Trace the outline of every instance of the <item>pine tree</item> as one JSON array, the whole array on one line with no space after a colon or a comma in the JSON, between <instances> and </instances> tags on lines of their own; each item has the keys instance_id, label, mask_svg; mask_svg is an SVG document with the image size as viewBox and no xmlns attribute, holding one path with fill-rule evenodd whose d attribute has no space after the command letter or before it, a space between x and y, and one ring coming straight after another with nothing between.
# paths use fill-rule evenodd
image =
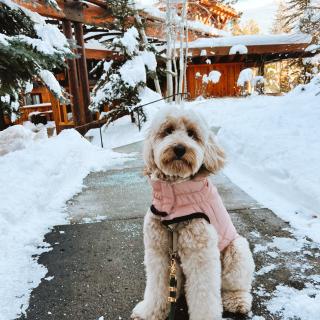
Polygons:
<instances>
[{"instance_id":1,"label":"pine tree","mask_svg":"<svg viewBox=\"0 0 320 320\"><path fill-rule=\"evenodd\" d=\"M39 15L26 9L21 7L10 0L0 0L0 130L4 128L4 116L8 115L13 121L19 113L19 100L20 94L27 90L32 89L32 83L36 78L43 81L55 96L61 99L65 99L64 92L51 72L53 69L64 67L64 60L71 52L66 39L57 27L45 23L45 20ZM57 4L52 0L46 0L52 5Z\"/></svg>"},{"instance_id":2,"label":"pine tree","mask_svg":"<svg viewBox=\"0 0 320 320\"><path fill-rule=\"evenodd\" d=\"M136 108L140 101L139 95L144 87L146 86L147 74L153 76L156 71L156 65L155 50L151 45L147 44L138 31L141 27L136 18L130 28L128 26L128 17L133 17L137 15L136 11L131 0L112 0L107 2L115 18L114 27L117 31L116 36L104 42L104 46L116 53L111 61L102 61L92 72L102 75L93 89L92 100L90 107L92 111L103 111L106 105L110 110L103 114L106 119L106 125L121 117L127 115L131 115L133 122L136 115L140 121L145 121L146 117L142 108Z\"/></svg>"},{"instance_id":3,"label":"pine tree","mask_svg":"<svg viewBox=\"0 0 320 320\"><path fill-rule=\"evenodd\" d=\"M271 33L275 34L288 33L292 30L291 29L289 25L287 25L286 12L287 8L286 4L282 1L280 1L275 16L273 25L271 29Z\"/></svg>"},{"instance_id":4,"label":"pine tree","mask_svg":"<svg viewBox=\"0 0 320 320\"><path fill-rule=\"evenodd\" d=\"M312 0L287 0L287 7L285 19L286 19L285 26L289 28L293 32L299 31L311 35L312 39L313 49L314 50L320 51L320 5L318 1ZM296 68L300 71L298 75L296 74L296 78L299 74L299 83L305 83L309 82L313 75L319 73L320 53L318 53L315 57L311 58L298 59L298 60L294 62Z\"/></svg>"}]
</instances>

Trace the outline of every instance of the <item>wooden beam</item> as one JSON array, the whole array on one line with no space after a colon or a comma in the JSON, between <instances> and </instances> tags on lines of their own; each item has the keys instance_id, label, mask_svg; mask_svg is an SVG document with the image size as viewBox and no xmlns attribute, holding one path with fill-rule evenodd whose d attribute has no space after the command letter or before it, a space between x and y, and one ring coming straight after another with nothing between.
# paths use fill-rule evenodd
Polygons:
<instances>
[{"instance_id":1,"label":"wooden beam","mask_svg":"<svg viewBox=\"0 0 320 320\"><path fill-rule=\"evenodd\" d=\"M79 83L83 101L82 105L86 123L91 121L91 114L89 110L90 100L90 94L88 74L86 56L84 45L83 30L83 24L79 22L75 22L74 24L75 38L78 46L77 51L79 55L78 61L79 75Z\"/></svg>"},{"instance_id":2,"label":"wooden beam","mask_svg":"<svg viewBox=\"0 0 320 320\"><path fill-rule=\"evenodd\" d=\"M103 50L88 48L85 49L87 59L97 60L110 59L115 59L116 56L114 52L112 51Z\"/></svg>"},{"instance_id":3,"label":"wooden beam","mask_svg":"<svg viewBox=\"0 0 320 320\"><path fill-rule=\"evenodd\" d=\"M58 0L57 2L61 10L59 11L45 4L44 1L39 0L35 1L29 1L27 2L23 0L12 0L21 6L30 10L38 13L43 16L50 18L61 20L65 19L74 22L78 22L90 25L105 26L109 24L114 22L114 17L111 16L111 12L101 7L89 3L85 3L72 1L66 1Z\"/></svg>"},{"instance_id":4,"label":"wooden beam","mask_svg":"<svg viewBox=\"0 0 320 320\"><path fill-rule=\"evenodd\" d=\"M68 69L68 79L72 103L72 107L73 119L75 126L78 126L83 124L84 117L82 116L81 111L82 111L81 104L81 100L79 92L79 84L77 70L76 60L74 58L70 59L67 59ZM64 20L63 23L63 27L64 33L67 39L73 39L72 30L72 26L70 21Z\"/></svg>"}]
</instances>

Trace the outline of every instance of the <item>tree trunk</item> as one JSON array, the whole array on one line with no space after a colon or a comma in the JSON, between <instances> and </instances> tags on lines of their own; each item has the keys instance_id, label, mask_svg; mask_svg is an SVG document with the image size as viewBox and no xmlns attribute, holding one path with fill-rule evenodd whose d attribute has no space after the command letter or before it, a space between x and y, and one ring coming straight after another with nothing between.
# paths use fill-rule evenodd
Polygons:
<instances>
[{"instance_id":1,"label":"tree trunk","mask_svg":"<svg viewBox=\"0 0 320 320\"><path fill-rule=\"evenodd\" d=\"M173 94L173 87L172 66L172 13L171 2L170 0L166 0L166 35L167 48L166 55L166 70L167 90L166 95L168 96L172 96ZM171 97L167 99L168 103L172 101L172 97Z\"/></svg>"},{"instance_id":2,"label":"tree trunk","mask_svg":"<svg viewBox=\"0 0 320 320\"><path fill-rule=\"evenodd\" d=\"M184 71L184 83L183 92L184 94L187 93L187 74L188 56L188 18L187 14L188 10L188 4L186 0L186 8L185 13L186 17L185 19L186 21L185 26L186 24L185 33L185 54ZM185 94L184 97L185 99Z\"/></svg>"},{"instance_id":3,"label":"tree trunk","mask_svg":"<svg viewBox=\"0 0 320 320\"><path fill-rule=\"evenodd\" d=\"M179 87L178 92L179 96L177 98L178 103L180 103L183 98L182 94L183 92L184 72L185 68L184 65L185 61L184 52L184 48L183 48L185 37L185 33L186 13L186 0L184 0L182 6L181 18L180 27L180 42L179 71Z\"/></svg>"}]
</instances>

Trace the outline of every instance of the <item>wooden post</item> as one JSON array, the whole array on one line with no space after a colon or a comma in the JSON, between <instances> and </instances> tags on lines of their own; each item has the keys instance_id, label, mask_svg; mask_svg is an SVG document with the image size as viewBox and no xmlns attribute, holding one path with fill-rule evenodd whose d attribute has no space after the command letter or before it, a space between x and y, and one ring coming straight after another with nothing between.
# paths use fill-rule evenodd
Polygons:
<instances>
[{"instance_id":1,"label":"wooden post","mask_svg":"<svg viewBox=\"0 0 320 320\"><path fill-rule=\"evenodd\" d=\"M83 101L83 110L85 121L86 123L92 121L92 117L90 112L88 108L90 104L90 92L88 74L86 58L85 47L83 35L83 24L79 22L75 22L74 24L75 36L78 47L77 52L80 57L78 62L79 70L80 89L82 93Z\"/></svg>"},{"instance_id":2,"label":"wooden post","mask_svg":"<svg viewBox=\"0 0 320 320\"><path fill-rule=\"evenodd\" d=\"M81 117L81 101L79 93L79 85L77 71L77 67L75 58L71 58L73 59L67 59L68 69L68 81L71 97L72 95L72 105L73 119L75 126L79 126L79 125L83 124ZM72 26L70 21L66 20L63 20L63 30L65 35L68 40L73 40L72 30Z\"/></svg>"}]
</instances>

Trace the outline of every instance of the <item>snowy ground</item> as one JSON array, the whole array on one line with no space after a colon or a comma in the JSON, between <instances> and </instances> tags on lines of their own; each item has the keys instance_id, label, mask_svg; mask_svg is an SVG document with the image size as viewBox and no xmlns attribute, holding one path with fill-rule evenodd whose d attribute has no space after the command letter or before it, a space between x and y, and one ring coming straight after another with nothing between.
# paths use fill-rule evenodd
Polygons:
<instances>
[{"instance_id":1,"label":"snowy ground","mask_svg":"<svg viewBox=\"0 0 320 320\"><path fill-rule=\"evenodd\" d=\"M40 279L46 276L47 270L31 257L49 249L43 241L44 236L52 226L66 222L65 202L82 189L82 183L85 176L91 171L107 169L124 162L126 158L122 155L95 147L73 130L65 130L58 136L48 139L45 134L36 134L22 126L16 126L0 133L0 148L6 154L0 157L0 250L1 254L0 265L0 320L6 320L16 318L28 305L30 291L40 283Z\"/></svg>"}]
</instances>

